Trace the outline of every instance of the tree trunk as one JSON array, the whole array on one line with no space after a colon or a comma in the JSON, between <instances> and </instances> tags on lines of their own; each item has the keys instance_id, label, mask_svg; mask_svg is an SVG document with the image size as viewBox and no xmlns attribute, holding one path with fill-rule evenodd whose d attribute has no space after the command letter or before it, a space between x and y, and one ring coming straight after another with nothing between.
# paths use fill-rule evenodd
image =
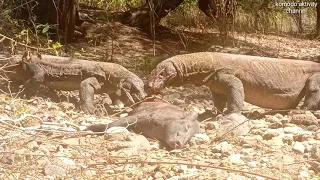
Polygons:
<instances>
[{"instance_id":1,"label":"tree trunk","mask_svg":"<svg viewBox=\"0 0 320 180\"><path fill-rule=\"evenodd\" d=\"M236 1L234 0L200 0L198 1L199 9L202 11L216 24L219 30L221 39L222 39L223 43L224 46L225 44L227 39L228 31L230 31L234 24L233 23L235 12Z\"/></svg>"},{"instance_id":2,"label":"tree trunk","mask_svg":"<svg viewBox=\"0 0 320 180\"><path fill-rule=\"evenodd\" d=\"M320 34L320 0L317 0L317 5L316 10L317 8L317 20L316 31L318 37Z\"/></svg>"},{"instance_id":3,"label":"tree trunk","mask_svg":"<svg viewBox=\"0 0 320 180\"><path fill-rule=\"evenodd\" d=\"M59 0L58 3L58 13L59 11L57 18L58 16L58 37L61 38L62 36L62 40L66 43L71 43L73 42L75 26L78 3L78 1L76 0Z\"/></svg>"},{"instance_id":4,"label":"tree trunk","mask_svg":"<svg viewBox=\"0 0 320 180\"><path fill-rule=\"evenodd\" d=\"M150 21L150 11L152 11L154 15L154 20L155 26L159 25L161 18L165 17L169 12L177 8L184 0L146 0L145 4L137 8L133 8L130 10L124 13L124 22L129 25L132 26L138 27L145 31L149 31L150 30L150 26L152 21ZM155 8L152 10L150 10L151 5Z\"/></svg>"},{"instance_id":5,"label":"tree trunk","mask_svg":"<svg viewBox=\"0 0 320 180\"><path fill-rule=\"evenodd\" d=\"M127 25L138 27L146 31L149 31L152 20L152 18L150 15L150 11L154 13L154 22L156 27L160 22L161 18L165 17L169 12L177 8L184 0L146 0L145 4L137 8L133 8L130 10L124 13L123 20L124 18L124 23L129 24ZM199 9L205 13L211 20L215 21L217 17L216 16L218 9L217 11L216 1L214 0L199 0L198 3ZM153 10L149 8L154 6Z\"/></svg>"},{"instance_id":6,"label":"tree trunk","mask_svg":"<svg viewBox=\"0 0 320 180\"><path fill-rule=\"evenodd\" d=\"M165 17L169 12L177 8L184 0L146 0L145 4L137 8L134 8L124 13L123 19L125 24L132 26L138 27L147 32L151 32L150 34L154 37L154 29L160 22L161 18ZM198 5L199 9L205 13L218 27L221 36L224 42L226 38L228 30L230 30L231 25L233 21L234 15L235 4L235 0L199 0Z\"/></svg>"},{"instance_id":7,"label":"tree trunk","mask_svg":"<svg viewBox=\"0 0 320 180\"><path fill-rule=\"evenodd\" d=\"M219 3L215 0L199 0L198 2L198 6L200 10L206 14L210 19L216 23L218 8L216 4Z\"/></svg>"},{"instance_id":8,"label":"tree trunk","mask_svg":"<svg viewBox=\"0 0 320 180\"><path fill-rule=\"evenodd\" d=\"M17 8L14 12L16 18L23 19L26 21L29 26L34 26L34 23L43 24L47 24L51 25L50 31L50 39L57 40L63 43L71 43L73 40L75 25L79 19L78 12L78 0L37 0L33 1L23 0L16 0L16 5L21 8Z\"/></svg>"}]
</instances>

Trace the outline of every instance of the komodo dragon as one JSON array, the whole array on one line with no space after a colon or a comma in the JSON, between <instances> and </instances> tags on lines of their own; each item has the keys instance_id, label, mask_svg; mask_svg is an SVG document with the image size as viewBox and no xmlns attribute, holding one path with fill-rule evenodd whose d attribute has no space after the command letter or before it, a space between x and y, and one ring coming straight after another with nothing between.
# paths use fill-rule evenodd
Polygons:
<instances>
[{"instance_id":1,"label":"komodo dragon","mask_svg":"<svg viewBox=\"0 0 320 180\"><path fill-rule=\"evenodd\" d=\"M198 115L196 112L190 112L184 111L179 107L165 102L161 100L155 100L150 102L143 102L131 111L128 116L120 119L116 121L109 124L96 124L88 126L87 129L96 132L103 132L108 128L117 126L126 127L133 130L137 133L141 133L146 136L150 138L155 138L163 142L171 148L176 149L182 148L199 130L199 122L197 121Z\"/></svg>"},{"instance_id":2,"label":"komodo dragon","mask_svg":"<svg viewBox=\"0 0 320 180\"><path fill-rule=\"evenodd\" d=\"M156 93L166 86L178 86L189 82L198 85L206 85L211 89L214 104L221 113L227 104L227 109L225 114L234 113L239 113L242 109L244 101L264 108L277 109L282 109L295 108L304 96L305 98L302 108L312 110L319 109L320 101L320 64L318 63L299 60L273 58L210 52L201 52L189 54L179 55L167 59L158 64L155 69L151 72L146 89L150 93Z\"/></svg>"},{"instance_id":3,"label":"komodo dragon","mask_svg":"<svg viewBox=\"0 0 320 180\"><path fill-rule=\"evenodd\" d=\"M144 83L139 77L122 66L114 63L101 62L97 62L77 59L59 60L59 58L55 56L49 56L47 55L43 56L43 60L41 56L35 56L25 53L16 69L17 73L26 81L25 86L25 94L27 98L29 98L37 93L41 83L45 85L49 88L57 90L62 90L66 91L79 90L80 97L81 109L86 112L94 113L95 109L93 104L94 98L94 93L109 93L107 94L115 93L121 101L126 102L133 103L146 97L146 94L144 90Z\"/></svg>"}]
</instances>

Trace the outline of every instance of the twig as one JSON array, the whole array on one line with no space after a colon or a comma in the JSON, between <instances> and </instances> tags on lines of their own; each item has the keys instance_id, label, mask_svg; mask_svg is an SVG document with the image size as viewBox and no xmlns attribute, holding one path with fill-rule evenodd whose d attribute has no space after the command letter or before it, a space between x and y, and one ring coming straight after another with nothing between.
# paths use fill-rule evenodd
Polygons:
<instances>
[{"instance_id":1,"label":"twig","mask_svg":"<svg viewBox=\"0 0 320 180\"><path fill-rule=\"evenodd\" d=\"M183 162L175 161L177 162L163 161L151 161L139 160L135 160L128 162L129 161L119 162L115 162L111 160L120 159L126 159L126 161L128 157L121 158L117 157L112 158L111 156L108 156L109 162L88 164L88 168L99 165L106 165L111 164L115 165L132 164L147 164L154 165L165 164L178 165L182 165L193 166L197 168L211 168L223 170L233 172L235 172L247 174L258 176L268 179L273 180L279 180L279 178L272 177L265 175L253 172L249 172L247 171L234 169L210 165L206 163L201 163L197 164L188 162ZM42 154L24 153L7 152L2 151L0 154L7 154L5 153L24 155L38 156L47 157L65 157L67 156L47 155ZM89 156L85 156L81 157L69 157L67 158L74 159L88 159L88 158L92 159L96 157L97 158L101 158L101 156L93 156L95 157Z\"/></svg>"},{"instance_id":2,"label":"twig","mask_svg":"<svg viewBox=\"0 0 320 180\"><path fill-rule=\"evenodd\" d=\"M87 136L88 135L102 135L106 133L104 132L89 132L81 131L79 132L62 132L64 133L63 135L59 135L52 137L47 140L50 140L60 138L66 137L66 136L70 138L71 137Z\"/></svg>"},{"instance_id":3,"label":"twig","mask_svg":"<svg viewBox=\"0 0 320 180\"><path fill-rule=\"evenodd\" d=\"M43 122L43 120L39 117L34 115L28 114L24 114L24 115L17 119L13 119L5 118L0 119L0 123L1 123L15 129L20 130L18 131L22 132L27 130L27 128L17 127L19 126L12 125L6 122L7 121L16 123L21 121L28 117L33 117L40 120L42 124Z\"/></svg>"},{"instance_id":4,"label":"twig","mask_svg":"<svg viewBox=\"0 0 320 180\"><path fill-rule=\"evenodd\" d=\"M17 126L12 125L2 120L0 120L0 123L4 124L12 128L16 129L21 130L21 128Z\"/></svg>"},{"instance_id":5,"label":"twig","mask_svg":"<svg viewBox=\"0 0 320 180\"><path fill-rule=\"evenodd\" d=\"M152 97L148 97L133 104L129 106L124 108L123 110L112 115L109 117L113 117L124 112L126 110L143 102L151 99L158 98L153 96Z\"/></svg>"},{"instance_id":6,"label":"twig","mask_svg":"<svg viewBox=\"0 0 320 180\"><path fill-rule=\"evenodd\" d=\"M18 6L14 8L10 9L12 11L17 9L25 5L34 1L36 0L31 0L29 1L24 3L19 5L20 6Z\"/></svg>"},{"instance_id":7,"label":"twig","mask_svg":"<svg viewBox=\"0 0 320 180\"><path fill-rule=\"evenodd\" d=\"M23 120L28 117L32 117L37 119L41 121L42 124L43 122L43 120L39 117L35 115L28 114L24 114L24 115L17 119L12 119L6 118L0 119L1 121L5 121L18 122Z\"/></svg>"},{"instance_id":8,"label":"twig","mask_svg":"<svg viewBox=\"0 0 320 180\"><path fill-rule=\"evenodd\" d=\"M283 165L285 166L289 166L297 164L306 163L307 162L318 161L319 163L320 159L307 159L309 160L295 162Z\"/></svg>"},{"instance_id":9,"label":"twig","mask_svg":"<svg viewBox=\"0 0 320 180\"><path fill-rule=\"evenodd\" d=\"M1 36L11 41L15 42L20 45L27 47L31 49L40 50L50 50L50 48L39 48L31 46L30 46L26 44L21 43L13 39L2 34L0 34L0 36Z\"/></svg>"},{"instance_id":10,"label":"twig","mask_svg":"<svg viewBox=\"0 0 320 180\"><path fill-rule=\"evenodd\" d=\"M155 25L155 18L154 3L153 1L149 1L148 6L149 4L150 13L149 11L150 15L149 13L150 18L149 16L150 22L150 32L152 37L153 45L153 55L154 57L156 52L155 45L156 47L155 38L156 34Z\"/></svg>"},{"instance_id":11,"label":"twig","mask_svg":"<svg viewBox=\"0 0 320 180\"><path fill-rule=\"evenodd\" d=\"M0 61L6 61L11 59L13 57L9 57L5 58L0 58Z\"/></svg>"}]
</instances>

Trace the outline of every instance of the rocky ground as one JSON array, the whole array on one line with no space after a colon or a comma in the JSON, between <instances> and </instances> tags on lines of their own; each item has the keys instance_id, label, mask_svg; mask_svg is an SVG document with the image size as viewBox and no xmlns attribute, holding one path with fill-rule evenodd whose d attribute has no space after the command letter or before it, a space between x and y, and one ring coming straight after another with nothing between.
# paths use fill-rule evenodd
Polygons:
<instances>
[{"instance_id":1,"label":"rocky ground","mask_svg":"<svg viewBox=\"0 0 320 180\"><path fill-rule=\"evenodd\" d=\"M87 115L74 108L74 104L67 102L53 102L46 98L36 98L28 101L23 99L1 95L0 107L1 149L0 170L2 179L51 179L55 178L74 179L188 179L298 179L318 179L320 149L319 112L299 111L292 111L287 115L277 114L264 116L258 119L256 117L268 111L246 103L244 111L249 118L251 129L248 134L238 137L234 137L228 134L218 137L219 121L208 119L205 114L213 109L208 90L204 87L198 88L191 86L174 89L167 89L163 95L165 99L188 110L193 110L200 113L201 123L201 131L187 145L184 149L174 150L168 150L158 141L128 131L124 128L112 128L104 135L85 134L81 130L88 124L100 122L110 122L119 117L126 115L126 110L121 111L112 117Z\"/></svg>"},{"instance_id":2,"label":"rocky ground","mask_svg":"<svg viewBox=\"0 0 320 180\"><path fill-rule=\"evenodd\" d=\"M242 113L248 117L251 127L249 134L238 137L233 137L228 134L217 135L219 128L219 120L209 118L213 107L209 91L204 87L187 86L175 88L166 88L163 93L163 98L188 110L197 111L200 115L201 121L201 131L187 145L184 149L168 151L157 140L147 139L141 135L130 132L123 128L111 128L106 135L87 134L81 131L86 125L101 122L109 122L126 115L127 109L114 108L118 113L112 116L107 116L105 111L101 111L101 115L87 115L79 111L75 105L78 97L77 93L73 96L68 93L55 93L47 94L45 90L36 99L28 100L17 98L17 93L2 87L3 92L0 96L0 178L5 179L154 179L267 179L319 179L320 134L319 127L320 112L297 111L262 114L269 111L247 104ZM235 47L231 47L232 41L226 48L222 48L217 39L217 33L211 30L200 33L194 30L177 30L169 32L159 32L154 47L152 41L148 39L147 35L134 28L127 27L119 23L106 23L100 22L89 27L87 38L78 41L69 48L69 52L80 52L81 58L116 62L125 66L140 75L144 80L154 64L165 57L185 52L208 51L208 50L276 57L289 57L317 61L320 45L319 41L306 40L301 38L295 38L254 34L250 35L240 34L235 34ZM107 96L96 96L97 107L103 110L103 103L109 103Z\"/></svg>"}]
</instances>

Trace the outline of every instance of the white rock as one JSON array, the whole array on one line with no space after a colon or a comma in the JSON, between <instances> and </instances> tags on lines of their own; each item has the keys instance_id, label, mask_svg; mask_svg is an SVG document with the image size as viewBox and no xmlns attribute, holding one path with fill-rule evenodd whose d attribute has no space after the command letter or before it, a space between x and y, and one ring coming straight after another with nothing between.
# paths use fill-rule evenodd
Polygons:
<instances>
[{"instance_id":1,"label":"white rock","mask_svg":"<svg viewBox=\"0 0 320 180\"><path fill-rule=\"evenodd\" d=\"M201 143L198 144L209 143L210 143L210 137L208 135L204 134L203 134L197 133L199 134L195 134L194 136L197 140L196 141Z\"/></svg>"},{"instance_id":2,"label":"white rock","mask_svg":"<svg viewBox=\"0 0 320 180\"><path fill-rule=\"evenodd\" d=\"M251 161L253 162L248 162L248 165L251 167L257 167L257 162L255 161Z\"/></svg>"},{"instance_id":3,"label":"white rock","mask_svg":"<svg viewBox=\"0 0 320 180\"><path fill-rule=\"evenodd\" d=\"M318 140L311 139L307 141L310 145L320 145L320 141Z\"/></svg>"},{"instance_id":4,"label":"white rock","mask_svg":"<svg viewBox=\"0 0 320 180\"><path fill-rule=\"evenodd\" d=\"M235 174L233 173L229 173L227 178L225 179L230 180L244 180L249 179L247 177L240 175Z\"/></svg>"},{"instance_id":5,"label":"white rock","mask_svg":"<svg viewBox=\"0 0 320 180\"><path fill-rule=\"evenodd\" d=\"M297 152L304 153L305 149L305 146L300 142L295 142L293 146L293 150Z\"/></svg>"},{"instance_id":6,"label":"white rock","mask_svg":"<svg viewBox=\"0 0 320 180\"><path fill-rule=\"evenodd\" d=\"M282 146L283 144L283 139L281 137L277 136L278 137L273 137L272 140L271 140L274 146Z\"/></svg>"},{"instance_id":7,"label":"white rock","mask_svg":"<svg viewBox=\"0 0 320 180\"><path fill-rule=\"evenodd\" d=\"M240 145L243 147L250 147L255 146L264 139L259 135L255 135L253 136L247 136L241 137Z\"/></svg>"},{"instance_id":8,"label":"white rock","mask_svg":"<svg viewBox=\"0 0 320 180\"><path fill-rule=\"evenodd\" d=\"M107 129L106 133L108 134L121 133L130 134L130 132L124 127L112 127L108 129Z\"/></svg>"},{"instance_id":9,"label":"white rock","mask_svg":"<svg viewBox=\"0 0 320 180\"><path fill-rule=\"evenodd\" d=\"M262 162L266 163L270 161L269 160L267 157L262 157L261 159L261 163Z\"/></svg>"},{"instance_id":10,"label":"white rock","mask_svg":"<svg viewBox=\"0 0 320 180\"><path fill-rule=\"evenodd\" d=\"M310 175L308 171L302 171L300 172L299 173L298 178L301 179L310 179Z\"/></svg>"},{"instance_id":11,"label":"white rock","mask_svg":"<svg viewBox=\"0 0 320 180\"><path fill-rule=\"evenodd\" d=\"M8 111L11 111L11 106L7 105L5 105L4 109Z\"/></svg>"},{"instance_id":12,"label":"white rock","mask_svg":"<svg viewBox=\"0 0 320 180\"><path fill-rule=\"evenodd\" d=\"M217 137L220 137L239 136L248 134L251 128L250 129L250 124L246 117L241 114L236 113L232 113L225 116L218 116L217 119L219 123L219 128L217 132Z\"/></svg>"},{"instance_id":13,"label":"white rock","mask_svg":"<svg viewBox=\"0 0 320 180\"><path fill-rule=\"evenodd\" d=\"M245 155L252 155L252 154L254 151L254 149L250 148L244 148L241 150L241 154L242 153Z\"/></svg>"},{"instance_id":14,"label":"white rock","mask_svg":"<svg viewBox=\"0 0 320 180\"><path fill-rule=\"evenodd\" d=\"M289 134L298 135L306 132L300 127L296 126L297 127L286 127L283 129L284 133Z\"/></svg>"},{"instance_id":15,"label":"white rock","mask_svg":"<svg viewBox=\"0 0 320 180\"><path fill-rule=\"evenodd\" d=\"M150 143L151 150L159 150L160 146L159 148L159 143L155 143L151 142Z\"/></svg>"},{"instance_id":16,"label":"white rock","mask_svg":"<svg viewBox=\"0 0 320 180\"><path fill-rule=\"evenodd\" d=\"M238 154L231 154L228 158L230 163L237 164L245 164L245 162L240 158L244 155Z\"/></svg>"},{"instance_id":17,"label":"white rock","mask_svg":"<svg viewBox=\"0 0 320 180\"><path fill-rule=\"evenodd\" d=\"M232 149L232 145L225 141L221 142L212 149L212 152L215 153L223 153L230 152Z\"/></svg>"},{"instance_id":18,"label":"white rock","mask_svg":"<svg viewBox=\"0 0 320 180\"><path fill-rule=\"evenodd\" d=\"M258 176L256 176L256 179L259 180L265 180L265 178Z\"/></svg>"},{"instance_id":19,"label":"white rock","mask_svg":"<svg viewBox=\"0 0 320 180\"><path fill-rule=\"evenodd\" d=\"M267 128L268 126L268 124L266 122L260 123L261 122L257 123L255 121L255 123L252 128L253 129L258 129Z\"/></svg>"},{"instance_id":20,"label":"white rock","mask_svg":"<svg viewBox=\"0 0 320 180\"><path fill-rule=\"evenodd\" d=\"M129 116L128 115L128 113L122 113L122 115L121 113L119 117L121 118Z\"/></svg>"}]
</instances>

